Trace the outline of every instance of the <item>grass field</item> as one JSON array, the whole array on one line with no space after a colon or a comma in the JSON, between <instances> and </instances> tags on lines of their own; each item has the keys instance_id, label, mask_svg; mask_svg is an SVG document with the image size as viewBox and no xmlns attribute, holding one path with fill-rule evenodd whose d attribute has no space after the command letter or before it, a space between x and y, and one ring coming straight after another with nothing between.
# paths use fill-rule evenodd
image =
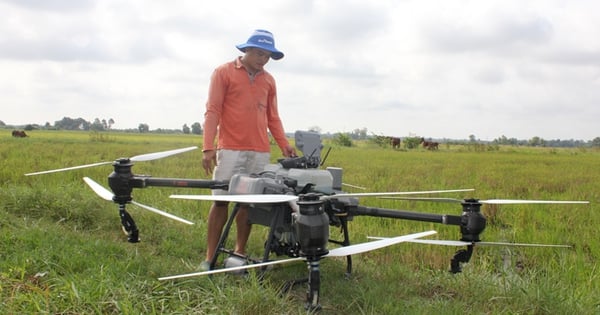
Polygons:
<instances>
[{"instance_id":1,"label":"grass field","mask_svg":"<svg viewBox=\"0 0 600 315\"><path fill-rule=\"evenodd\" d=\"M201 137L190 135L155 135L141 134L33 131L28 138L12 138L8 129L0 138L0 314L304 314L305 286L299 286L280 297L280 288L289 280L306 276L306 266L300 263L282 266L269 272L262 283L252 273L246 278L227 275L160 282L158 277L193 271L203 258L208 203L168 199L169 194L210 193L206 191L178 188L152 188L134 190L133 195L136 201L167 211L197 224L188 226L133 206L127 207L140 229L141 243L128 243L121 229L117 205L99 198L81 180L86 175L107 187L106 177L112 170L111 165L36 176L24 176L25 173L112 160L119 158L201 144ZM588 205L483 205L482 210L489 221L481 239L491 241L573 245L570 249L478 246L471 260L459 274L448 273L450 259L459 248L406 243L353 257L354 269L351 278L344 277L345 259L326 259L322 261L321 314L600 314L600 243L598 229L600 222L600 151L589 149L560 149L500 147L496 150L475 151L466 146L441 145L439 151L399 150L378 147L368 142L358 142L352 147L334 147L324 165L344 168L344 183L366 187L368 192L474 188L475 192L444 194L439 197L493 199L589 200ZM435 229L438 233L435 238L456 240L461 236L457 227L431 223L371 217L355 217L349 226L353 243L366 241L368 236L393 236ZM207 178L201 168L201 152L197 150L155 161L136 163L134 173L160 177ZM461 215L461 205L453 204L363 198L360 205L440 214ZM254 226L248 252L260 256L267 231L263 226ZM332 237L339 235L339 229L331 228ZM273 161L280 156L274 148ZM348 192L360 192L349 187Z\"/></svg>"}]
</instances>

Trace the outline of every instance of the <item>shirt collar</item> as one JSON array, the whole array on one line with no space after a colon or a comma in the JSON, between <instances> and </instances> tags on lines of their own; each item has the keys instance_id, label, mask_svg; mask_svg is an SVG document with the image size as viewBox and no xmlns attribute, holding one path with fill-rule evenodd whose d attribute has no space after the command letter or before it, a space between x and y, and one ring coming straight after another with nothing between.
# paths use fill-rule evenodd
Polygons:
<instances>
[{"instance_id":1,"label":"shirt collar","mask_svg":"<svg viewBox=\"0 0 600 315\"><path fill-rule=\"evenodd\" d=\"M243 69L247 71L245 67L241 61L242 56L239 56L235 59L234 64L236 69ZM255 76L263 73L266 70L261 70L256 73Z\"/></svg>"}]
</instances>

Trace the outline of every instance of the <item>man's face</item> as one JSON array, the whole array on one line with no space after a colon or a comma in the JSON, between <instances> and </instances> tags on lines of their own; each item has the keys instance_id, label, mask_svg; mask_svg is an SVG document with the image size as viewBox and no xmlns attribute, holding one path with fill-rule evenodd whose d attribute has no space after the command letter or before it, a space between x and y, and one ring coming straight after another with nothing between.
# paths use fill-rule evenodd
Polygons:
<instances>
[{"instance_id":1,"label":"man's face","mask_svg":"<svg viewBox=\"0 0 600 315\"><path fill-rule=\"evenodd\" d=\"M245 64L249 69L250 71L254 72L263 70L264 65L266 65L270 59L271 55L271 52L259 48L251 47L246 49L246 53L244 57Z\"/></svg>"}]
</instances>

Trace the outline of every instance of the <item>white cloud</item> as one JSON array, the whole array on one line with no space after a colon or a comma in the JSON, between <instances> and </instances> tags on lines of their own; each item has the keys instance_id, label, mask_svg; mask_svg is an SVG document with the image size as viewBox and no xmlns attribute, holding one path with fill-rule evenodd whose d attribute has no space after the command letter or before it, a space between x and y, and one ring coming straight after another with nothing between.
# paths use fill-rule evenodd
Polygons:
<instances>
[{"instance_id":1,"label":"white cloud","mask_svg":"<svg viewBox=\"0 0 600 315\"><path fill-rule=\"evenodd\" d=\"M271 61L267 68L277 78L281 116L288 131L318 126L325 132L351 131L357 128L366 128L372 133L405 136L412 132L427 137L466 138L472 134L488 140L502 136L525 139L537 136L547 139L591 139L600 135L596 120L600 115L600 6L592 1L468 1L290 1L263 3L227 0L215 2L187 1L5 1L0 1L0 65L3 74L0 78L0 99L4 108L0 120L10 124L55 122L65 116L89 120L114 118L116 128L136 128L139 123L147 123L152 128L176 128L202 120L209 77L214 68L240 54L235 48L256 28L270 29L274 34L277 46L287 55L280 61Z\"/></svg>"}]
</instances>

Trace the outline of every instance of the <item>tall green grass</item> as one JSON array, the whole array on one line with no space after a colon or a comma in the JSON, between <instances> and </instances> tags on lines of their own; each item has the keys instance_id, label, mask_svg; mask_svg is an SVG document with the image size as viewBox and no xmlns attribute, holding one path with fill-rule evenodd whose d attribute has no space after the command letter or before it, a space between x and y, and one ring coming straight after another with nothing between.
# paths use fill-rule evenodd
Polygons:
<instances>
[{"instance_id":1,"label":"tall green grass","mask_svg":"<svg viewBox=\"0 0 600 315\"><path fill-rule=\"evenodd\" d=\"M171 193L209 193L205 191L180 188L151 188L134 190L134 199L196 222L195 226L188 226L132 206L127 206L140 230L141 243L130 244L122 233L116 204L98 198L80 179L87 176L106 186L106 176L113 170L110 165L66 172L27 177L25 173L91 163L201 144L201 137L189 135L149 135L114 133L97 134L81 132L32 131L29 138L12 138L7 131L0 140L0 313L113 314L304 314L305 286L298 286L280 296L280 288L289 280L307 276L304 264L283 266L270 271L262 283L253 276L242 278L229 275L160 282L157 277L193 271L203 258L208 204L167 198ZM406 243L353 257L354 269L351 278L344 277L345 259L326 259L322 261L321 313L328 314L587 314L600 313L598 260L600 255L598 202L600 198L600 152L592 150L500 147L496 150L475 152L466 147L442 145L439 151L381 149L366 142L351 147L334 147L324 165L344 168L344 183L367 187L367 191L407 191L441 189L474 188L474 192L442 195L455 198L589 200L590 205L483 205L482 210L489 220L482 237L485 241L523 242L573 245L571 249L499 247L477 246L470 263L464 265L462 273L453 275L448 272L450 259L458 248ZM438 230L438 239L459 239L458 227L430 223L370 217L356 217L350 222L351 242L365 242L367 236L392 236L432 229ZM135 164L134 173L162 177L207 178L201 167L201 152L197 150L164 159ZM460 215L461 205L364 198L361 205L443 214ZM259 256L268 230L264 226L254 226L248 252ZM331 236L341 238L338 228L331 228ZM274 147L273 162L280 155Z\"/></svg>"}]
</instances>

